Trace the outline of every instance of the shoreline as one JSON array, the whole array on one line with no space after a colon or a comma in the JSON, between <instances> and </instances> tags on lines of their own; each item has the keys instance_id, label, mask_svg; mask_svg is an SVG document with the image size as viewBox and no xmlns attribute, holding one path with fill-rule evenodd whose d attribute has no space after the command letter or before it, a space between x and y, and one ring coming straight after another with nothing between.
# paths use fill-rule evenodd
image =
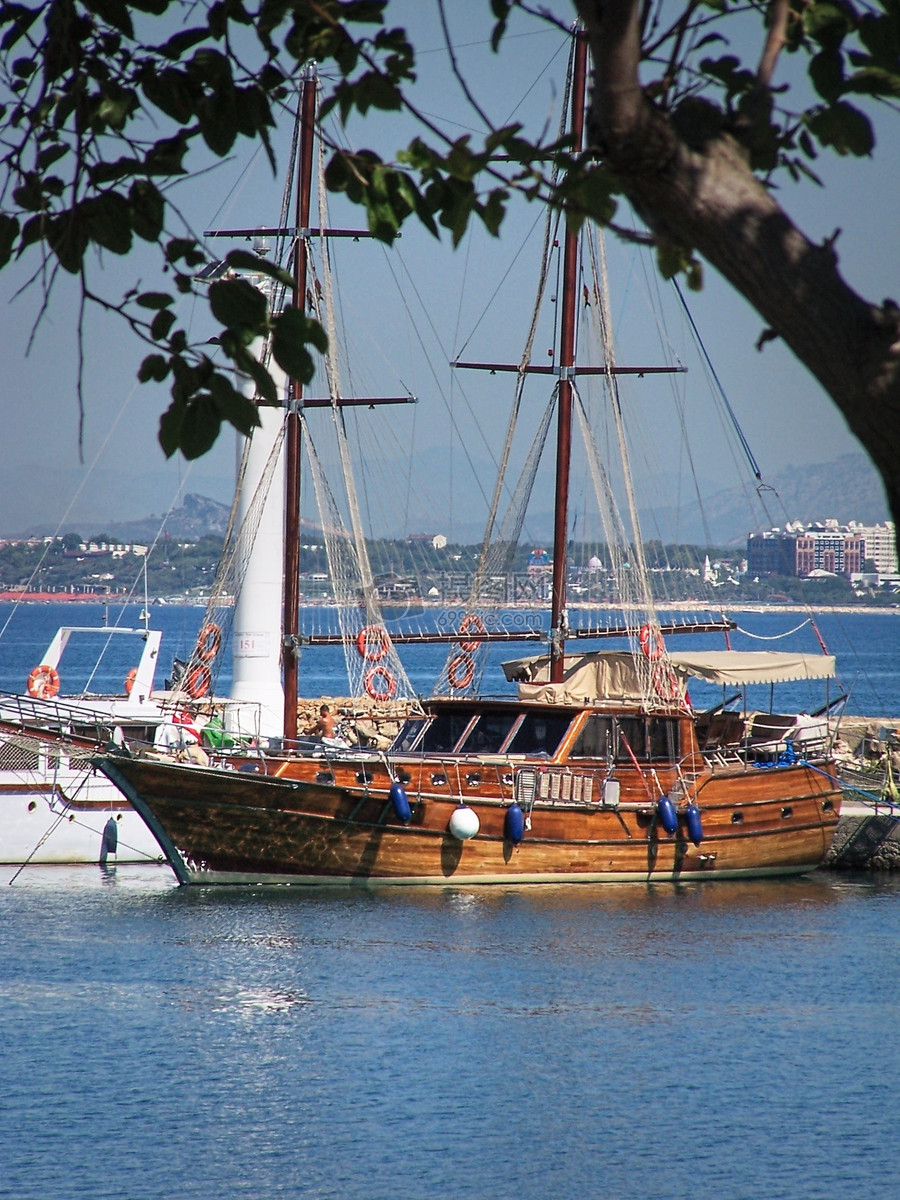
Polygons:
<instances>
[{"instance_id":1,"label":"shoreline","mask_svg":"<svg viewBox=\"0 0 900 1200\"><path fill-rule=\"evenodd\" d=\"M805 605L785 603L771 604L751 602L720 608L699 601L678 601L660 605L657 611L677 613L721 611L726 614L730 612L819 614L823 613L854 614L858 613L900 616L900 605ZM8 592L0 592L0 603L42 605L55 603L74 604L97 604L107 606L142 605L144 600L122 596L102 596L84 593L31 593L24 595ZM208 598L174 597L166 600L157 599L148 601L149 607L173 607L184 606L207 608ZM486 603L478 607L506 611L545 612L547 607L544 603L514 603L499 605L492 603ZM569 611L621 612L630 606L614 603L590 604L575 602L567 605ZM424 609L462 609L467 606L461 599L445 603L420 600ZM302 607L325 608L338 608L334 602L321 601L317 603L302 603Z\"/></svg>"}]
</instances>

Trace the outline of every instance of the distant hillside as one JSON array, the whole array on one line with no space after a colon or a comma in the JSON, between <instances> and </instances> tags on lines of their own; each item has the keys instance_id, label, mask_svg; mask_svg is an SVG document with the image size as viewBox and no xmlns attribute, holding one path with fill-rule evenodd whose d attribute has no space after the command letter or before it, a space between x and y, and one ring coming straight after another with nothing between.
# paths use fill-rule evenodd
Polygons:
<instances>
[{"instance_id":1,"label":"distant hillside","mask_svg":"<svg viewBox=\"0 0 900 1200\"><path fill-rule=\"evenodd\" d=\"M187 494L181 507L173 510L165 520L165 531L172 540L195 541L204 536L211 535L223 536L226 530L229 512L228 506L201 495ZM79 529L85 536L93 536L101 532L109 533L115 541L149 543L155 539L163 523L163 515L154 515L146 518L118 523L107 523L101 528L92 528L89 534Z\"/></svg>"},{"instance_id":2,"label":"distant hillside","mask_svg":"<svg viewBox=\"0 0 900 1200\"><path fill-rule=\"evenodd\" d=\"M640 513L645 538L706 545L708 528L711 546L741 546L750 532L795 519L806 523L834 518L843 524L853 519L867 524L882 522L890 517L879 476L865 454L847 454L833 461L788 469L765 482L775 493L765 493L770 522L758 506L755 514L749 511L746 496L739 487L711 493L704 502L705 524L698 503L683 506L680 512L647 510ZM169 537L192 541L207 535L223 535L227 524L228 505L193 492L167 518L165 528ZM59 532L76 532L87 538L106 533L116 541L151 543L159 532L163 522L162 514L119 520L102 520L95 517L71 518ZM525 537L541 544L552 539L552 517L548 509L528 516ZM483 531L479 522L456 520L453 525L453 540L471 545L479 541ZM434 512L447 511L450 506L441 502L445 479L436 478ZM35 523L26 530L28 534L44 535L56 532L56 528ZM386 536L403 537L401 530L390 530ZM677 533L672 533L673 521L677 521Z\"/></svg>"},{"instance_id":3,"label":"distant hillside","mask_svg":"<svg viewBox=\"0 0 900 1200\"><path fill-rule=\"evenodd\" d=\"M230 510L225 504L197 494L187 494L182 506L172 510L165 519L165 533L172 539L194 542L207 535L224 535ZM107 534L111 540L123 543L150 544L159 536L165 517L161 514L119 521L91 519L69 520L61 532L75 532L88 539ZM29 535L43 536L56 530L37 526L29 530Z\"/></svg>"},{"instance_id":4,"label":"distant hillside","mask_svg":"<svg viewBox=\"0 0 900 1200\"><path fill-rule=\"evenodd\" d=\"M727 489L714 493L705 499L703 507L711 545L736 546L742 544L750 532L760 531L772 524L780 526L789 521L813 522L833 518L842 524L854 520L866 524L876 524L891 519L880 478L867 456L861 453L844 455L830 462L791 467L763 482L775 493L762 492L772 521L768 522L760 505L755 512L749 511L746 497L741 488ZM695 503L683 510L679 517L680 542L703 544L707 541L700 506ZM649 533L658 514L646 513L645 536L653 536ZM671 519L669 514L663 514L663 520Z\"/></svg>"}]
</instances>

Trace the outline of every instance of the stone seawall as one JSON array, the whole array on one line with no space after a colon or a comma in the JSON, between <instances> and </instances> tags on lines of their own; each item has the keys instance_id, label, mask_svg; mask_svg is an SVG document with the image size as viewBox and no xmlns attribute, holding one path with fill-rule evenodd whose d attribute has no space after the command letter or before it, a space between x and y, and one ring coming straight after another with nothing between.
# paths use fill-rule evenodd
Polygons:
<instances>
[{"instance_id":1,"label":"stone seawall","mask_svg":"<svg viewBox=\"0 0 900 1200\"><path fill-rule=\"evenodd\" d=\"M900 816L896 811L859 811L861 806L851 804L849 812L842 813L831 848L823 864L827 868L838 870L884 871L889 872L900 871Z\"/></svg>"}]
</instances>

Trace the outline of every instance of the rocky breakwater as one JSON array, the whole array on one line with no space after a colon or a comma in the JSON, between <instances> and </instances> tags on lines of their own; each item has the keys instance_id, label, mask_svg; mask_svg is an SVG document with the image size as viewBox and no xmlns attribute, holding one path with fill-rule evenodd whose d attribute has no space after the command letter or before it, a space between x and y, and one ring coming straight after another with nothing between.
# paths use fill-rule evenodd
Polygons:
<instances>
[{"instance_id":1,"label":"rocky breakwater","mask_svg":"<svg viewBox=\"0 0 900 1200\"><path fill-rule=\"evenodd\" d=\"M823 865L830 869L895 872L900 870L900 732L895 721L875 718L844 718L840 724L834 744L837 765L844 792L841 815L831 847Z\"/></svg>"},{"instance_id":2,"label":"rocky breakwater","mask_svg":"<svg viewBox=\"0 0 900 1200\"><path fill-rule=\"evenodd\" d=\"M827 868L838 870L855 870L892 872L900 870L900 811L896 807L866 808L851 801L844 808L830 849L823 864Z\"/></svg>"}]
</instances>

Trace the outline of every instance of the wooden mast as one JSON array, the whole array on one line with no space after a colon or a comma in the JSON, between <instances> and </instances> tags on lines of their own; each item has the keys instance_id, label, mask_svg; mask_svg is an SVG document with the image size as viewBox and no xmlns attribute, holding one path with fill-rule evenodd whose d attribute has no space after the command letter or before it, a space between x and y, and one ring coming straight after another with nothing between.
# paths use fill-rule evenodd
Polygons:
<instances>
[{"instance_id":1,"label":"wooden mast","mask_svg":"<svg viewBox=\"0 0 900 1200\"><path fill-rule=\"evenodd\" d=\"M296 740L298 728L297 706L299 653L299 564L301 422L302 382L292 378L285 436L286 469L285 476L284 574L282 648L284 706L283 723L284 738L289 742ZM304 313L307 287L307 262L306 241L309 229L316 105L317 72L311 64L305 71L301 96L301 123L298 153L298 178L296 202L296 223L293 270L293 305Z\"/></svg>"},{"instance_id":2,"label":"wooden mast","mask_svg":"<svg viewBox=\"0 0 900 1200\"><path fill-rule=\"evenodd\" d=\"M564 248L558 398L557 445L550 648L550 682L557 683L563 682L565 643L567 629L566 590L568 528L568 501L571 452L573 377L576 348L576 299L579 235L568 227L565 234ZM583 138L587 51L586 33L580 28L576 33L573 77L571 134L573 143L572 152L576 155L581 151Z\"/></svg>"}]
</instances>

